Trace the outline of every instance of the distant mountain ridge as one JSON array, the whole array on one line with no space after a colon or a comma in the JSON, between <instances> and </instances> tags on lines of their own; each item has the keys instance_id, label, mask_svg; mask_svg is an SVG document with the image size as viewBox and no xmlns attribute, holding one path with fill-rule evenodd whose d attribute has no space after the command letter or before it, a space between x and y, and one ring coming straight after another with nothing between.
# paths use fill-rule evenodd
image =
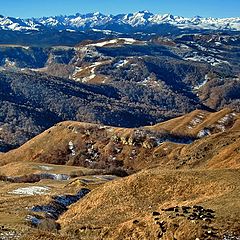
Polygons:
<instances>
[{"instance_id":1,"label":"distant mountain ridge","mask_svg":"<svg viewBox=\"0 0 240 240\"><path fill-rule=\"evenodd\" d=\"M49 29L73 31L94 30L107 30L120 32L139 31L144 31L151 27L160 27L164 25L171 27L175 27L178 29L207 30L236 31L240 31L240 17L232 18L205 18L197 16L189 18L178 16L174 16L170 14L163 14L165 15L156 14L146 11L140 11L135 13L112 15L105 15L98 12L94 13L82 14L76 13L78 14L67 16L60 16L25 19L0 16L0 29L4 30L21 31L40 31L44 29Z\"/></svg>"}]
</instances>

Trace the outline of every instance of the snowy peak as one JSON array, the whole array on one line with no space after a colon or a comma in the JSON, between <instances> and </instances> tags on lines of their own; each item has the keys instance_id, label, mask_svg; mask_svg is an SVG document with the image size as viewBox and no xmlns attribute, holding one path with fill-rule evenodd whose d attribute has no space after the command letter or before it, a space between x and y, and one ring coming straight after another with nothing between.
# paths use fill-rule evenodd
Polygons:
<instances>
[{"instance_id":1,"label":"snowy peak","mask_svg":"<svg viewBox=\"0 0 240 240\"><path fill-rule=\"evenodd\" d=\"M149 24L150 20L149 22L150 17L151 17L154 15L146 11L139 11L141 12L132 13L134 14L129 14L125 15L123 19L123 23L128 24L134 27L136 27L142 25Z\"/></svg>"},{"instance_id":2,"label":"snowy peak","mask_svg":"<svg viewBox=\"0 0 240 240\"><path fill-rule=\"evenodd\" d=\"M140 11L134 13L114 15L105 15L100 13L100 12L84 14L79 14L67 16L43 17L41 18L25 19L0 16L0 29L17 31L34 30L40 30L43 28L52 28L56 30L90 30L94 29L115 30L114 27L117 30L122 27L129 27L137 30L139 27L143 28L147 28L164 24L168 24L176 27L180 29L215 30L221 30L240 31L240 17L234 18L205 18L198 16L188 18L166 14L162 15L158 14L153 14L148 11Z\"/></svg>"},{"instance_id":3,"label":"snowy peak","mask_svg":"<svg viewBox=\"0 0 240 240\"><path fill-rule=\"evenodd\" d=\"M9 17L0 16L0 29L5 30L23 31L26 30L35 30L35 31L39 30L40 25L37 23L35 23L31 20L24 20L19 18L15 18Z\"/></svg>"}]
</instances>

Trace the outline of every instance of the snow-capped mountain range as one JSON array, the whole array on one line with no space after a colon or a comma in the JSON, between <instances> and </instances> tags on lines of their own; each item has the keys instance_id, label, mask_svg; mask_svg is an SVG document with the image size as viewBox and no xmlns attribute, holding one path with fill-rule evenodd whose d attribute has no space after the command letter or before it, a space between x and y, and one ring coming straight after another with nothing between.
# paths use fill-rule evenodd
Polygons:
<instances>
[{"instance_id":1,"label":"snow-capped mountain range","mask_svg":"<svg viewBox=\"0 0 240 240\"><path fill-rule=\"evenodd\" d=\"M147 11L141 11L136 13L113 15L104 15L100 13L79 14L68 16L63 16L47 17L27 19L0 16L0 29L4 30L21 31L27 31L31 30L35 31L39 31L43 29L51 29L72 31L85 30L109 30L122 32L132 30L142 30L146 28L166 25L175 27L179 29L209 30L219 30L240 31L240 17L234 18L205 18L197 16L192 18L187 18L178 16L174 16L170 14L161 15L159 14L153 14Z\"/></svg>"}]
</instances>

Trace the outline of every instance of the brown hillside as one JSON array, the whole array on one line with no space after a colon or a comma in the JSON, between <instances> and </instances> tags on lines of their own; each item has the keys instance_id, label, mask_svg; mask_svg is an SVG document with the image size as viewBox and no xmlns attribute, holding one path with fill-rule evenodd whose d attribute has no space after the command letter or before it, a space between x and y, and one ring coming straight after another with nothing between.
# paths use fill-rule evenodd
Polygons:
<instances>
[{"instance_id":1,"label":"brown hillside","mask_svg":"<svg viewBox=\"0 0 240 240\"><path fill-rule=\"evenodd\" d=\"M240 122L240 117L234 113L228 108L216 113L210 113L198 110L184 116L150 127L131 129L117 128L93 124L74 122L64 122L58 124L34 138L19 148L4 154L0 155L1 165L13 162L23 161L30 162L40 162L54 164L63 164L96 168L104 168L108 167L123 168L128 171L137 170L157 165L170 169L183 168L203 167L212 168L223 168L227 167L234 168L239 167L239 154L240 142L239 138ZM202 138L190 144L185 144L194 140L197 135ZM198 133L202 133L201 137Z\"/></svg>"},{"instance_id":2,"label":"brown hillside","mask_svg":"<svg viewBox=\"0 0 240 240\"><path fill-rule=\"evenodd\" d=\"M240 189L239 185L240 175L240 117L228 108L215 113L198 110L184 116L153 126L138 128L119 128L94 124L68 121L59 123L31 140L19 148L4 154L0 154L0 173L1 177L2 215L0 222L7 224L16 230L26 228L21 234L24 240L32 239L62 239L140 239L189 240L206 239L237 240L240 235ZM92 190L87 196L68 206L55 219L50 219L47 213L41 212L32 213L30 208L39 204L44 206L50 203L54 197L63 194L76 194L82 186ZM15 190L38 187L47 187L46 196L23 196L13 195ZM43 220L43 231L38 232L38 225L30 226L26 220L29 214ZM46 174L60 174L75 178L60 181L55 178L46 178ZM134 174L128 177L120 179L112 175L125 176L126 172ZM52 234L48 231L54 227ZM62 229L57 232L56 226ZM19 218L15 219L16 211ZM40 175L38 180L36 174Z\"/></svg>"},{"instance_id":3,"label":"brown hillside","mask_svg":"<svg viewBox=\"0 0 240 240\"><path fill-rule=\"evenodd\" d=\"M108 183L93 191L81 201L75 204L60 218L59 222L63 228L63 232L74 233L76 238L87 239L175 239L181 240L200 239L223 239L223 235L236 234L240 235L240 200L239 202L240 190L239 183L240 177L239 170L187 171L161 171L159 167L154 169L145 170L124 179Z\"/></svg>"},{"instance_id":4,"label":"brown hillside","mask_svg":"<svg viewBox=\"0 0 240 240\"><path fill-rule=\"evenodd\" d=\"M232 110L227 108L226 108L218 112L211 113L206 111L200 110L196 110L190 113L177 118L172 119L163 123L157 124L149 128L156 131L160 129L164 129L171 132L180 134L187 135L187 134L196 136L200 134L202 130L207 129L211 133L215 133L228 130L228 129L232 128L237 121L239 123L235 125L236 130L240 130L239 122L240 118L239 115Z\"/></svg>"},{"instance_id":5,"label":"brown hillside","mask_svg":"<svg viewBox=\"0 0 240 240\"><path fill-rule=\"evenodd\" d=\"M176 156L180 161L183 167L198 168L230 168L240 168L240 131L230 131L213 135L201 140L199 140L189 145L183 147L180 152L179 156Z\"/></svg>"}]
</instances>

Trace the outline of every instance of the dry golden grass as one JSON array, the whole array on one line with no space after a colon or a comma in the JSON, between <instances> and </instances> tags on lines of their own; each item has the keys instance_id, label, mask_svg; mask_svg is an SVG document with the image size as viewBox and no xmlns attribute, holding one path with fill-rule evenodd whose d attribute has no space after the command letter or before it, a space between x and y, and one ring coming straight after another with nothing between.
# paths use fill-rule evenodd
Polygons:
<instances>
[{"instance_id":1,"label":"dry golden grass","mask_svg":"<svg viewBox=\"0 0 240 240\"><path fill-rule=\"evenodd\" d=\"M37 136L19 148L11 151L3 155L1 160L1 164L17 161L37 162L41 162L57 164L65 164L67 160L62 158L62 154L66 156L66 155L70 155L68 147L69 141L73 141L79 137L82 137L82 132L87 128L92 126L92 124L72 122L65 122L57 125L47 130L41 134ZM81 127L79 135L75 133L75 128Z\"/></svg>"},{"instance_id":2,"label":"dry golden grass","mask_svg":"<svg viewBox=\"0 0 240 240\"><path fill-rule=\"evenodd\" d=\"M222 133L215 134L204 139L196 141L192 144L184 146L181 150L177 157L184 168L203 168L207 169L212 168L210 169L225 168L240 168L240 131L230 131Z\"/></svg>"},{"instance_id":3,"label":"dry golden grass","mask_svg":"<svg viewBox=\"0 0 240 240\"><path fill-rule=\"evenodd\" d=\"M98 84L107 83L111 81L111 79L107 76L100 74L97 75L92 79L88 81L88 83L93 84Z\"/></svg>"},{"instance_id":4,"label":"dry golden grass","mask_svg":"<svg viewBox=\"0 0 240 240\"><path fill-rule=\"evenodd\" d=\"M83 175L97 173L93 169L71 166L84 164L88 149L93 149L100 152L99 162L111 164L110 155L123 163L124 168L139 172L123 179L117 179L109 183L93 176L81 176L71 180L63 181L42 180L36 184L0 182L0 224L7 226L11 229L23 232L23 239L85 239L89 240L94 239L160 239L169 240L221 239L224 233L240 234L240 119L239 115L232 115L232 120L226 124L224 133L218 126L226 115L233 113L229 108L216 113L209 113L201 110L197 110L184 116L153 126L140 129L142 131L150 130L157 133L168 132L181 136L196 136L202 129L209 128L213 134L198 140L190 144L179 144L171 142L165 142L157 146L151 146L145 143L146 139L140 144L133 144L136 129L129 129L110 127L87 123L71 122L71 121L60 123L39 135L19 148L4 154L0 154L0 175L15 176L46 172L58 174L75 174ZM91 193L75 204L57 220L62 226L61 233L53 233L32 229L24 220L29 213L28 207L49 203L52 196L64 194L74 194L82 187L93 189ZM163 211L164 208L180 206L192 206L197 204L215 211L215 217L212 221L196 220L187 219L188 215ZM47 195L35 196L23 196L8 194L14 189L33 185L38 186L47 186L51 189ZM74 144L75 156L69 148L69 141ZM161 213L158 220L151 214L155 211ZM200 117L201 121L194 125L192 120ZM215 237L209 238L206 232L215 233ZM42 170L42 166L48 167L52 170ZM87 150L86 144L90 145Z\"/></svg>"},{"instance_id":5,"label":"dry golden grass","mask_svg":"<svg viewBox=\"0 0 240 240\"><path fill-rule=\"evenodd\" d=\"M20 240L34 240L38 239L45 240L74 240L70 237L66 236L60 236L59 234L48 232L49 231L37 230L32 229L26 234L24 234Z\"/></svg>"},{"instance_id":6,"label":"dry golden grass","mask_svg":"<svg viewBox=\"0 0 240 240\"><path fill-rule=\"evenodd\" d=\"M14 183L4 182L0 181L0 226L4 226L4 232L7 232L6 229L19 233L24 237L21 239L36 239L35 236L39 235L38 239L68 239L67 236L62 237L58 234L53 234L45 231L40 231L32 227L29 221L26 220L28 215L36 215L40 217L44 217L44 213L34 213L30 210L33 206L40 205L44 205L49 204L52 200L53 196L72 194L74 195L82 188L94 189L100 185L105 183L109 180L102 179L97 176L93 175L94 176L84 176L64 181L48 180L42 180L36 183ZM50 189L43 195L20 195L11 192L19 188L34 187L32 186L47 187ZM64 166L55 166L55 167L60 169L55 169L50 171L60 172L65 174L70 173L73 169L77 169L79 168ZM37 164L31 163L33 167L34 166L38 166Z\"/></svg>"},{"instance_id":7,"label":"dry golden grass","mask_svg":"<svg viewBox=\"0 0 240 240\"><path fill-rule=\"evenodd\" d=\"M48 172L54 174L62 174L71 175L75 172L82 173L82 175L90 175L94 174L94 170L82 167L72 166L65 166L52 164L48 164L42 163L44 164L29 162L13 162L11 163L10 163L0 167L0 175L10 176L13 177L26 175L33 174L39 174Z\"/></svg>"},{"instance_id":8,"label":"dry golden grass","mask_svg":"<svg viewBox=\"0 0 240 240\"><path fill-rule=\"evenodd\" d=\"M220 120L228 114L235 113L230 109L226 108L218 112L211 113L206 111L200 110L196 110L190 113L177 118L172 119L168 121L158 124L148 128L156 131L161 129L165 129L171 132L184 135L190 135L197 136L198 133L205 128L210 128L214 132L220 132L220 128L218 130L216 125L219 125L218 121ZM233 127L234 124L234 130L240 130L240 115L236 113L236 116L233 116L233 121L228 124L225 129L229 129ZM192 120L196 119L197 118L201 120L201 121L194 126L191 124ZM188 127L192 126L192 128Z\"/></svg>"},{"instance_id":9,"label":"dry golden grass","mask_svg":"<svg viewBox=\"0 0 240 240\"><path fill-rule=\"evenodd\" d=\"M239 153L240 144L239 139L240 123L240 119L239 115L232 116L232 120L225 126L226 131L224 132L219 128L220 122L226 115L233 112L229 109L225 109L216 113L210 113L198 110L186 115L154 126L142 128L143 132L150 130L155 133L166 131L179 136L196 136L198 132L206 128L211 128L212 135L186 145L166 142L150 149L141 145L135 145L131 143L136 129L129 129L99 126L95 124L74 122L66 122L60 123L34 138L19 148L4 154L0 155L0 165L4 165L13 162L33 162L64 165L89 166L86 161L88 158L86 143L91 143L89 144L101 154L99 156L95 163L95 167L108 167L114 164L109 159L110 156L120 161L125 169L139 170L157 165L167 169L203 167L212 168L239 168ZM201 122L189 129L191 123L199 114L203 116ZM69 141L72 141L77 155L72 156L69 146ZM114 141L114 137L118 137L118 142ZM116 148L119 152L115 152ZM11 164L8 168L11 169Z\"/></svg>"},{"instance_id":10,"label":"dry golden grass","mask_svg":"<svg viewBox=\"0 0 240 240\"><path fill-rule=\"evenodd\" d=\"M103 66L107 64L109 64L112 62L109 60L105 61L103 61L98 65L97 66L93 65L87 65L83 67L82 68L82 69L75 73L73 77L76 78L86 78L90 76L95 73L96 70L101 66ZM87 82L94 83L99 83L101 79L102 80L104 79L104 75L97 75L93 78L89 79L89 81Z\"/></svg>"},{"instance_id":11,"label":"dry golden grass","mask_svg":"<svg viewBox=\"0 0 240 240\"><path fill-rule=\"evenodd\" d=\"M170 219L168 214L160 209L178 206L191 206L197 204L215 211L215 219L207 226L216 228L219 236L227 232L237 232L240 228L240 203L239 199L240 193L240 188L239 183L240 177L239 170L229 170L195 171L191 170L185 171L163 171L156 167L155 169L145 170L124 179L108 183L94 190L82 200L72 206L66 213L62 215L59 221L61 224L64 233L70 232L74 229L83 229L78 233L82 240L91 233L91 239L156 239L159 232L159 228L154 221L152 214L155 211L160 212L159 221L166 221L167 229L163 239L174 239L171 237L176 236L178 240L183 240L194 239L203 236L204 232L203 226L206 222L198 220L194 221L190 220L183 216L177 216L175 212ZM139 221L134 224L134 220Z\"/></svg>"}]
</instances>

